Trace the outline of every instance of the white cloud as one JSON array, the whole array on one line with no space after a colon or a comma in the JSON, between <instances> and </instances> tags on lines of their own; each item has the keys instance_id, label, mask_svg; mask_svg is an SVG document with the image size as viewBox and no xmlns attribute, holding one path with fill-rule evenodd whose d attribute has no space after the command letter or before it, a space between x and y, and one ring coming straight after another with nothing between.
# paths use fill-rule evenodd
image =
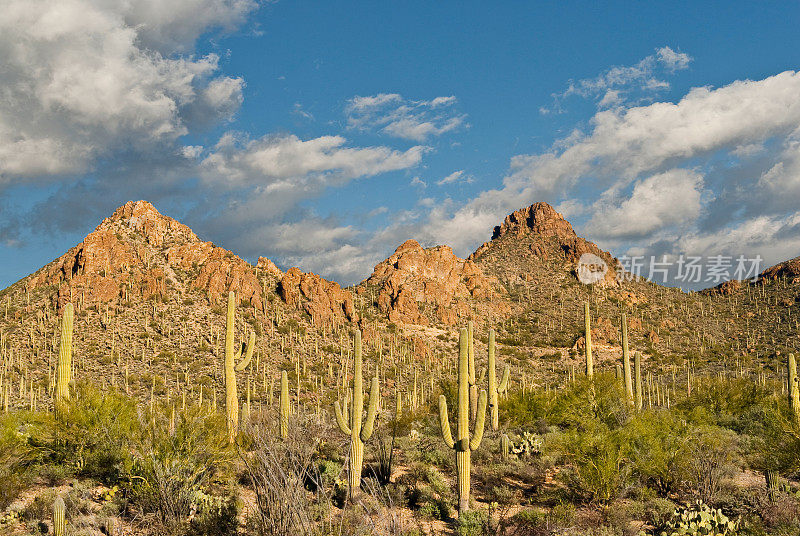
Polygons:
<instances>
[{"instance_id":1,"label":"white cloud","mask_svg":"<svg viewBox=\"0 0 800 536\"><path fill-rule=\"evenodd\" d=\"M451 108L456 102L456 96L443 96L428 100L415 101L406 99L395 93L388 94L384 93L371 96L357 96L349 100L345 108L349 128L361 130L375 130L391 136L421 142L467 126L465 122L466 115L455 113Z\"/></svg>"},{"instance_id":2,"label":"white cloud","mask_svg":"<svg viewBox=\"0 0 800 536\"><path fill-rule=\"evenodd\" d=\"M692 59L688 54L677 52L666 46L656 49L655 53L647 56L632 66L614 66L595 77L571 81L566 89L552 95L554 103L551 107L541 107L540 111L545 114L554 111L561 111L564 100L572 96L596 99L598 108L603 109L621 105L630 97L637 95L644 96L668 89L670 85L663 77L676 71L686 69Z\"/></svg>"},{"instance_id":3,"label":"white cloud","mask_svg":"<svg viewBox=\"0 0 800 536\"><path fill-rule=\"evenodd\" d=\"M417 186L423 189L427 187L427 186L426 182L422 180L419 176L414 176L410 183L411 186Z\"/></svg>"},{"instance_id":4,"label":"white cloud","mask_svg":"<svg viewBox=\"0 0 800 536\"><path fill-rule=\"evenodd\" d=\"M346 139L340 136L324 136L304 141L294 135L268 136L253 141L231 132L222 137L212 153L205 158L202 163L206 179L211 182L222 182L226 184L253 184L277 188L297 187L298 183L318 182L332 184L341 184L353 178L371 176L387 172L410 168L418 164L427 148L423 146L414 146L405 151L394 150L384 146L360 148L345 147Z\"/></svg>"},{"instance_id":5,"label":"white cloud","mask_svg":"<svg viewBox=\"0 0 800 536\"><path fill-rule=\"evenodd\" d=\"M587 234L595 238L634 238L649 237L656 233L660 234L666 231L674 231L675 226L680 227L688 223L694 223L700 214L703 179L701 175L692 170L680 169L674 169L651 176L636 182L629 197L620 199L605 198L595 203L593 217L583 228Z\"/></svg>"},{"instance_id":6,"label":"white cloud","mask_svg":"<svg viewBox=\"0 0 800 536\"><path fill-rule=\"evenodd\" d=\"M659 63L663 64L667 68L673 71L687 68L692 59L688 54L674 51L670 47L666 46L656 50L656 57Z\"/></svg>"},{"instance_id":7,"label":"white cloud","mask_svg":"<svg viewBox=\"0 0 800 536\"><path fill-rule=\"evenodd\" d=\"M452 173L440 180L435 183L439 186L441 186L458 182L463 182L470 183L475 180L469 175L465 175L464 170L459 170Z\"/></svg>"},{"instance_id":8,"label":"white cloud","mask_svg":"<svg viewBox=\"0 0 800 536\"><path fill-rule=\"evenodd\" d=\"M112 2L84 0L8 0L0 11L0 90L0 185L44 176L80 173L92 168L97 159L117 151L148 151L173 144L196 118L204 117L204 123L227 119L240 107L243 80L219 75L218 56L211 54L201 57L185 56L177 53L192 50L199 35L213 28L233 28L256 6L255 1L197 0Z\"/></svg>"}]
</instances>

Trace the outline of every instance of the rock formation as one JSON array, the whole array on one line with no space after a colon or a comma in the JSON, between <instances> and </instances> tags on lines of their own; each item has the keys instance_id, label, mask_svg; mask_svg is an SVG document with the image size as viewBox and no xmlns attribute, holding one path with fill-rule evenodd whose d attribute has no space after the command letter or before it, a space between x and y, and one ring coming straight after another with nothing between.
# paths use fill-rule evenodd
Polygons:
<instances>
[{"instance_id":1,"label":"rock formation","mask_svg":"<svg viewBox=\"0 0 800 536\"><path fill-rule=\"evenodd\" d=\"M466 316L470 310L469 300L489 303L502 289L497 280L485 274L473 262L457 257L447 245L423 249L416 240L408 240L397 248L391 256L376 266L371 276L365 281L365 285L378 287L376 301L379 311L391 321L418 324L428 324L432 319L452 326L461 317ZM428 316L427 312L432 312L434 316Z\"/></svg>"}]
</instances>

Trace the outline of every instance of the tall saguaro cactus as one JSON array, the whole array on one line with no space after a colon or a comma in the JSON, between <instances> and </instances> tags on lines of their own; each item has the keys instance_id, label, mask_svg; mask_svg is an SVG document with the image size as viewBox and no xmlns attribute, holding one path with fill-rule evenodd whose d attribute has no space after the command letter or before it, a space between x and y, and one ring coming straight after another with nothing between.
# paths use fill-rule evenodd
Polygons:
<instances>
[{"instance_id":1,"label":"tall saguaro cactus","mask_svg":"<svg viewBox=\"0 0 800 536\"><path fill-rule=\"evenodd\" d=\"M630 359L628 343L628 333L627 318L625 313L622 313L621 321L622 337L623 374L626 398L629 405L633 404L633 390Z\"/></svg>"},{"instance_id":2,"label":"tall saguaro cactus","mask_svg":"<svg viewBox=\"0 0 800 536\"><path fill-rule=\"evenodd\" d=\"M506 364L499 386L496 381L495 360L495 333L494 329L490 329L489 333L488 348L488 366L487 370L488 384L488 400L491 416L491 426L493 431L497 431L499 427L499 406L498 395L507 391L510 372L510 367Z\"/></svg>"},{"instance_id":3,"label":"tall saguaro cactus","mask_svg":"<svg viewBox=\"0 0 800 536\"><path fill-rule=\"evenodd\" d=\"M61 321L61 327L59 353L56 376L55 398L56 408L70 399L69 384L71 380L72 352L74 310L71 302L65 305Z\"/></svg>"},{"instance_id":4,"label":"tall saguaro cactus","mask_svg":"<svg viewBox=\"0 0 800 536\"><path fill-rule=\"evenodd\" d=\"M641 371L641 356L640 352L635 352L634 357L635 379L635 396L636 410L641 411L643 407L643 391Z\"/></svg>"},{"instance_id":5,"label":"tall saguaro cactus","mask_svg":"<svg viewBox=\"0 0 800 536\"><path fill-rule=\"evenodd\" d=\"M469 420L468 343L468 330L463 328L460 330L459 345L457 437L455 441L452 436L449 421L447 402L444 395L440 395L439 402L440 423L443 437L446 445L456 451L458 489L459 501L459 512L463 513L469 509L471 458L471 452L479 448L482 440L484 429L487 399L487 395L485 389L480 391L478 406L472 437L469 432Z\"/></svg>"},{"instance_id":6,"label":"tall saguaro cactus","mask_svg":"<svg viewBox=\"0 0 800 536\"><path fill-rule=\"evenodd\" d=\"M797 367L796 360L794 354L789 354L787 361L788 387L789 401L796 419L800 424L800 378L798 378Z\"/></svg>"},{"instance_id":7,"label":"tall saguaro cactus","mask_svg":"<svg viewBox=\"0 0 800 536\"><path fill-rule=\"evenodd\" d=\"M593 364L591 332L590 307L588 299L585 304L585 347L586 373L587 377L592 378L594 369Z\"/></svg>"},{"instance_id":8,"label":"tall saguaro cactus","mask_svg":"<svg viewBox=\"0 0 800 536\"><path fill-rule=\"evenodd\" d=\"M242 345L235 353L234 347L235 301L235 294L232 290L228 295L226 326L225 353L225 361L224 366L226 390L226 419L229 442L233 443L237 435L239 422L239 407L237 390L236 373L245 370L251 361L255 344L255 333L251 332L246 346ZM235 364L238 359L239 363Z\"/></svg>"},{"instance_id":9,"label":"tall saguaro cactus","mask_svg":"<svg viewBox=\"0 0 800 536\"><path fill-rule=\"evenodd\" d=\"M337 399L334 406L337 422L340 430L351 438L350 446L349 489L351 499L355 497L360 489L364 444L372 435L377 412L379 393L378 377L372 377L366 417L362 425L363 402L362 355L361 332L356 329L355 336L354 359L354 368L352 384L352 401L349 412L345 406L344 412Z\"/></svg>"},{"instance_id":10,"label":"tall saguaro cactus","mask_svg":"<svg viewBox=\"0 0 800 536\"><path fill-rule=\"evenodd\" d=\"M279 417L280 439L286 439L288 435L288 424L290 412L289 390L287 373L284 369L281 373L280 387L279 406Z\"/></svg>"}]
</instances>

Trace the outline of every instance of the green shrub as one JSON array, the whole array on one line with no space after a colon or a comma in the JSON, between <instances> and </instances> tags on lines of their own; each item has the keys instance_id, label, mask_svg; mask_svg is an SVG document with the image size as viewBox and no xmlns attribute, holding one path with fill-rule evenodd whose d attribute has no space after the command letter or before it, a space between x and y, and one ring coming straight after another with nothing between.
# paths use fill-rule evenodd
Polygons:
<instances>
[{"instance_id":1,"label":"green shrub","mask_svg":"<svg viewBox=\"0 0 800 536\"><path fill-rule=\"evenodd\" d=\"M156 420L149 428L142 427L141 435L135 438L131 455L126 464L124 475L129 483L128 488L130 497L146 513L154 513L169 526L176 525L194 511L203 511L203 505L218 508L225 499L210 493L210 486L216 481L225 479L233 454L228 445L226 429L223 419L219 414L204 415L198 412L188 410L179 415L174 432L170 433L168 423Z\"/></svg>"},{"instance_id":2,"label":"green shrub","mask_svg":"<svg viewBox=\"0 0 800 536\"><path fill-rule=\"evenodd\" d=\"M459 536L479 536L485 533L487 527L488 517L487 513L482 510L470 510L465 512L460 513L455 526L455 533Z\"/></svg>"},{"instance_id":3,"label":"green shrub","mask_svg":"<svg viewBox=\"0 0 800 536\"><path fill-rule=\"evenodd\" d=\"M53 462L70 467L79 474L99 478L107 483L113 483L118 479L120 466L129 449L133 436L139 433L140 424L138 418L135 402L128 397L115 391L101 393L94 385L81 381L77 386L75 395L64 412L60 412L56 420L52 422L52 431L49 439Z\"/></svg>"}]
</instances>

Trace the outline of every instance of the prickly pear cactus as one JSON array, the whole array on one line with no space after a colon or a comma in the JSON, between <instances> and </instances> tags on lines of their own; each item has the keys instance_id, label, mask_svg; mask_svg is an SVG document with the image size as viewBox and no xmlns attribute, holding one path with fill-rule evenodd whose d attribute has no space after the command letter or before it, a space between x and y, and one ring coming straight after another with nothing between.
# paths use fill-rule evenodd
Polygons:
<instances>
[{"instance_id":1,"label":"prickly pear cactus","mask_svg":"<svg viewBox=\"0 0 800 536\"><path fill-rule=\"evenodd\" d=\"M657 533L661 536L678 536L682 535L699 536L727 536L736 534L737 523L732 521L719 510L710 507L699 500L693 505L677 510L670 521Z\"/></svg>"},{"instance_id":2,"label":"prickly pear cactus","mask_svg":"<svg viewBox=\"0 0 800 536\"><path fill-rule=\"evenodd\" d=\"M531 456L540 454L543 442L542 437L536 434L524 431L522 437L518 440L514 442L511 448L512 453L518 456Z\"/></svg>"}]
</instances>

